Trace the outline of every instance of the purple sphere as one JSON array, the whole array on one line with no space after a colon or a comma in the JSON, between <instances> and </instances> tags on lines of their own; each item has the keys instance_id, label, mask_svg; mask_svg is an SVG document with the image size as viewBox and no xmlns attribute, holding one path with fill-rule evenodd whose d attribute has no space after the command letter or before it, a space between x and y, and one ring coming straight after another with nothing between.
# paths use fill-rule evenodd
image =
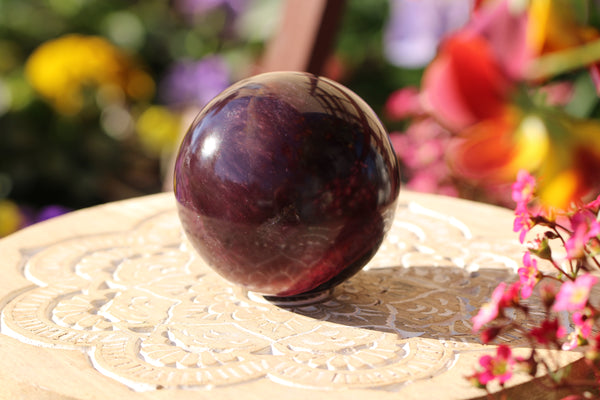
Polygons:
<instances>
[{"instance_id":1,"label":"purple sphere","mask_svg":"<svg viewBox=\"0 0 600 400\"><path fill-rule=\"evenodd\" d=\"M174 186L179 215L186 235L196 250L208 264L227 280L264 295L284 297L317 293L331 288L358 272L371 258L379 247L392 222L400 187L398 164L387 133L374 112L360 97L336 82L307 73L291 72L276 72L258 75L234 84L215 98L199 113L182 142L175 165Z\"/></svg>"}]
</instances>

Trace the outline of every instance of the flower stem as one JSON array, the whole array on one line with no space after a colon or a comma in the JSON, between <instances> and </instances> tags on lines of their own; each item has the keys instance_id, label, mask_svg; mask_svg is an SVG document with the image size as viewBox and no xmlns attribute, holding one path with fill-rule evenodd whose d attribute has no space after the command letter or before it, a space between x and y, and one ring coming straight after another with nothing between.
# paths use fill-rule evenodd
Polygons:
<instances>
[{"instance_id":1,"label":"flower stem","mask_svg":"<svg viewBox=\"0 0 600 400\"><path fill-rule=\"evenodd\" d=\"M600 59L600 39L598 39L579 46L541 56L532 61L526 73L527 78L533 80L537 80L559 75L567 72L586 67L599 61Z\"/></svg>"},{"instance_id":2,"label":"flower stem","mask_svg":"<svg viewBox=\"0 0 600 400\"><path fill-rule=\"evenodd\" d=\"M592 257L589 257L595 265L597 269L600 269L600 263L596 257L594 256L590 256ZM589 249L587 245L585 246L589 254Z\"/></svg>"},{"instance_id":3,"label":"flower stem","mask_svg":"<svg viewBox=\"0 0 600 400\"><path fill-rule=\"evenodd\" d=\"M559 272L570 280L573 281L575 280L575 277L567 273L556 261L552 260L551 261L551 262L555 269L557 269ZM572 266L571 264L571 269L573 270Z\"/></svg>"}]
</instances>

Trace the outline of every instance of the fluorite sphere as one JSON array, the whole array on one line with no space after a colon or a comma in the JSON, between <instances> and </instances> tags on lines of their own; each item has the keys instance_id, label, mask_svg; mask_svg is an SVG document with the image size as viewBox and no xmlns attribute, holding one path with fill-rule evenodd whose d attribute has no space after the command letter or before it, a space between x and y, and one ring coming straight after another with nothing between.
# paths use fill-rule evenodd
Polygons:
<instances>
[{"instance_id":1,"label":"fluorite sphere","mask_svg":"<svg viewBox=\"0 0 600 400\"><path fill-rule=\"evenodd\" d=\"M224 278L260 294L283 297L317 293L331 288L359 271L376 252L392 222L400 187L399 167L387 133L374 112L359 96L334 81L306 73L276 72L258 75L234 84L215 98L197 115L181 145L174 170L174 187L180 220L189 241L206 262Z\"/></svg>"}]
</instances>

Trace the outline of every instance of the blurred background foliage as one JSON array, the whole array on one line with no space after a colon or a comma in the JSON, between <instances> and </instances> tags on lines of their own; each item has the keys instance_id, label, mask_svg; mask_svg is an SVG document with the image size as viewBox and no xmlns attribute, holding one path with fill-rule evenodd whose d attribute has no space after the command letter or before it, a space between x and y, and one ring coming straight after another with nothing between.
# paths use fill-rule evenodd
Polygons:
<instances>
[{"instance_id":1,"label":"blurred background foliage","mask_svg":"<svg viewBox=\"0 0 600 400\"><path fill-rule=\"evenodd\" d=\"M346 0L333 51L322 74L344 84L366 100L386 125L401 165L404 188L471 199L512 207L510 186L518 170L524 168L541 177L541 191L550 204L564 206L575 199L600 192L600 110L600 0ZM285 1L273 0L0 0L0 237L28 225L69 211L117 200L159 192L169 185L170 164L180 137L202 106L233 82L257 73L267 42L278 33Z\"/></svg>"},{"instance_id":2,"label":"blurred background foliage","mask_svg":"<svg viewBox=\"0 0 600 400\"><path fill-rule=\"evenodd\" d=\"M104 202L158 191L161 187L160 153L170 151L176 137L182 107L215 94L230 81L246 74L244 70L256 57L268 32L260 21L253 21L250 14L243 21L229 2L240 8L245 2L144 1L68 0L26 1L1 0L0 9L0 198L9 198L21 205L38 209L49 204L57 204L74 209ZM197 98L173 98L169 92L169 80L180 79L198 87L202 82L192 82L196 77L205 82ZM194 64L211 55L217 55L223 60L207 69L223 69L203 74ZM266 21L276 16L278 3L257 2L254 6L266 14ZM189 69L180 67L189 62Z\"/></svg>"},{"instance_id":3,"label":"blurred background foliage","mask_svg":"<svg viewBox=\"0 0 600 400\"><path fill-rule=\"evenodd\" d=\"M31 223L66 211L160 191L178 137L196 111L229 84L252 74L267 41L277 30L283 4L281 0L0 0L0 236ZM381 111L388 93L409 81L418 80L419 71L404 74L383 59L382 32L389 13L389 3L385 0L363 1L348 1L337 39L335 54L328 66L328 73L361 94L376 110Z\"/></svg>"}]
</instances>

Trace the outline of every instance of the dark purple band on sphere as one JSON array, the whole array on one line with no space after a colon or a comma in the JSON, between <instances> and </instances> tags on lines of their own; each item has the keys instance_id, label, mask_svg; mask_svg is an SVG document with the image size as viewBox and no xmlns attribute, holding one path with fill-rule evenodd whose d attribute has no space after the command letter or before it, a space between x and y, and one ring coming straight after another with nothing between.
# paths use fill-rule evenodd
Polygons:
<instances>
[{"instance_id":1,"label":"dark purple band on sphere","mask_svg":"<svg viewBox=\"0 0 600 400\"><path fill-rule=\"evenodd\" d=\"M387 134L374 112L354 93L333 81L305 73L279 72L259 75L237 83L219 95L200 112L184 138L176 160L174 185L180 218L187 236L198 253L223 277L250 290L273 296L291 296L332 287L359 271L376 252L392 220L400 187L398 164Z\"/></svg>"}]
</instances>

